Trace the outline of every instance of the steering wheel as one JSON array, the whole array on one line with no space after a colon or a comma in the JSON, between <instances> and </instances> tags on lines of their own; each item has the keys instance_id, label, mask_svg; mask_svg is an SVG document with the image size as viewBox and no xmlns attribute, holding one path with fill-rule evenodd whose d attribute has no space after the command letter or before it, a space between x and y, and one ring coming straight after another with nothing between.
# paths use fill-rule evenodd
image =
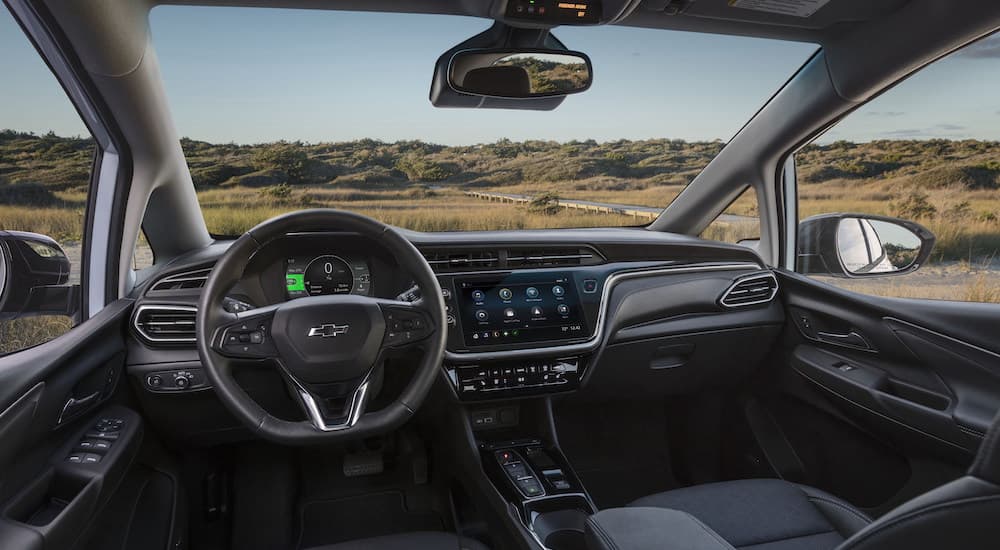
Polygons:
<instances>
[{"instance_id":1,"label":"steering wheel","mask_svg":"<svg viewBox=\"0 0 1000 550\"><path fill-rule=\"evenodd\" d=\"M444 301L438 281L422 254L396 230L369 217L334 209L313 209L286 214L264 222L239 237L218 260L203 288L196 319L197 346L202 363L220 400L248 428L265 439L288 444L326 443L377 435L397 428L412 416L427 395L441 363L446 340ZM401 269L411 274L423 297L411 302L350 295L310 296L234 314L222 308L227 293L241 278L249 259L265 244L291 232L344 231L367 237L392 254ZM280 419L267 412L236 383L233 373L246 360L272 360L298 400L308 420L294 421ZM375 382L374 375L389 350L408 352L423 348L418 368L407 386L391 404L372 413L366 410Z\"/></svg>"}]
</instances>

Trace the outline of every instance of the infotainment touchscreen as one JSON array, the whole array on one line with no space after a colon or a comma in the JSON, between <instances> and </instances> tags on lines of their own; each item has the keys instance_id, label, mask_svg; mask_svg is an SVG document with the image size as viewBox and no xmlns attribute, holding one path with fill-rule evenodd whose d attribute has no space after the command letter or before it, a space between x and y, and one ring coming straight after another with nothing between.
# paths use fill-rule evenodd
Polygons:
<instances>
[{"instance_id":1,"label":"infotainment touchscreen","mask_svg":"<svg viewBox=\"0 0 1000 550\"><path fill-rule=\"evenodd\" d=\"M464 341L467 347L499 346L530 342L578 340L588 335L580 302L573 278L565 273L513 274L499 279L476 278L456 281Z\"/></svg>"}]
</instances>

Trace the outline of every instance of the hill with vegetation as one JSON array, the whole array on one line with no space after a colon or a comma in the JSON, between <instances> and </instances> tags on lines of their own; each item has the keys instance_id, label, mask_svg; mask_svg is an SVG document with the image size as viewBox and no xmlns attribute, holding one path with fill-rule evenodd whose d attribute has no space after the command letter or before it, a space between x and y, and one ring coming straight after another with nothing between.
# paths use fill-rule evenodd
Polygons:
<instances>
[{"instance_id":1,"label":"hill with vegetation","mask_svg":"<svg viewBox=\"0 0 1000 550\"><path fill-rule=\"evenodd\" d=\"M549 211L524 213L493 208L489 221L473 214L463 219L453 208L447 212L435 206L473 209L460 193L468 188L652 206L665 206L725 146L721 141L693 142L666 139L604 142L501 141L468 146L446 146L418 141L385 142L368 139L336 143L279 142L253 145L215 144L183 138L181 143L204 209L213 211L209 227L220 232L237 232L270 213L310 205L335 205L367 212L389 212L388 222L420 229L463 229L506 228L635 223L614 217ZM806 146L797 155L802 215L851 211L896 215L922 222L938 233L941 257L968 258L994 254L1000 246L1000 142L969 140L886 140L863 143L840 142ZM30 221L36 224L44 209L82 209L93 148L91 140L5 131L0 131L0 227L17 228L18 209L36 208ZM730 212L754 215L756 203L742 200ZM69 228L54 228L53 232L64 237ZM406 207L414 211L405 216L397 213Z\"/></svg>"}]
</instances>

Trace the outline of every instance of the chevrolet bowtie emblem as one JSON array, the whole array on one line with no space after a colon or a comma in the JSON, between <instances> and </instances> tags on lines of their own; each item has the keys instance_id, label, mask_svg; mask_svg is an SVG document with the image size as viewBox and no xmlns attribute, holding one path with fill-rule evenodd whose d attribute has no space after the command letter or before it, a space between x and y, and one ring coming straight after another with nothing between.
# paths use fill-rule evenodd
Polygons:
<instances>
[{"instance_id":1,"label":"chevrolet bowtie emblem","mask_svg":"<svg viewBox=\"0 0 1000 550\"><path fill-rule=\"evenodd\" d=\"M331 337L335 337L342 334L346 334L349 329L349 325L324 324L316 327L311 327L308 336L310 337L319 336L324 338Z\"/></svg>"}]
</instances>

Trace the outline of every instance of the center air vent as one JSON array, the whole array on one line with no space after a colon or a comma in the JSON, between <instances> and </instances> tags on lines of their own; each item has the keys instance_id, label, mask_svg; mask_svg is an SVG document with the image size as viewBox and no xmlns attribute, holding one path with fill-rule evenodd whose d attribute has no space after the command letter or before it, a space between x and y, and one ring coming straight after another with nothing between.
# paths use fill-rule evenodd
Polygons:
<instances>
[{"instance_id":1,"label":"center air vent","mask_svg":"<svg viewBox=\"0 0 1000 550\"><path fill-rule=\"evenodd\" d=\"M195 328L195 318L197 310L194 306L153 305L142 305L137 310L134 316L133 324L136 331L142 339L151 344L167 344L192 343L196 341Z\"/></svg>"},{"instance_id":2,"label":"center air vent","mask_svg":"<svg viewBox=\"0 0 1000 550\"><path fill-rule=\"evenodd\" d=\"M564 248L521 247L516 248L472 249L438 249L424 250L423 254L434 271L440 273L450 273L491 270L566 267L597 264L602 263L603 258L593 250L586 247Z\"/></svg>"},{"instance_id":3,"label":"center air vent","mask_svg":"<svg viewBox=\"0 0 1000 550\"><path fill-rule=\"evenodd\" d=\"M203 288L212 268L205 268L203 269L175 274L162 278L152 285L151 291L179 290L186 289L194 289Z\"/></svg>"},{"instance_id":4,"label":"center air vent","mask_svg":"<svg viewBox=\"0 0 1000 550\"><path fill-rule=\"evenodd\" d=\"M586 265L594 262L595 254L586 249L573 248L569 249L539 249L509 250L507 262L509 268L557 267Z\"/></svg>"},{"instance_id":5,"label":"center air vent","mask_svg":"<svg viewBox=\"0 0 1000 550\"><path fill-rule=\"evenodd\" d=\"M499 268L499 254L495 251L485 250L454 250L450 251L438 250L424 251L424 255L434 272L460 272Z\"/></svg>"},{"instance_id":6,"label":"center air vent","mask_svg":"<svg viewBox=\"0 0 1000 550\"><path fill-rule=\"evenodd\" d=\"M776 278L773 274L768 272L743 277L734 282L723 295L720 302L723 306L733 308L759 304L771 301L776 295L778 288L778 283Z\"/></svg>"}]
</instances>

